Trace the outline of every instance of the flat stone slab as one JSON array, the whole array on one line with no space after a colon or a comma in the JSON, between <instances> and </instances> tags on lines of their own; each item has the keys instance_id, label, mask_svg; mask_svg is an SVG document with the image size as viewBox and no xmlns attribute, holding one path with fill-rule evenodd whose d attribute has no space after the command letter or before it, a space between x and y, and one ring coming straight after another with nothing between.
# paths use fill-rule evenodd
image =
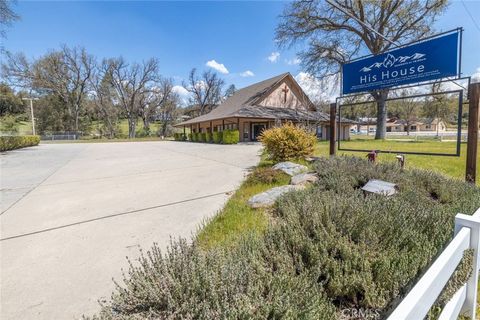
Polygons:
<instances>
[{"instance_id":1,"label":"flat stone slab","mask_svg":"<svg viewBox=\"0 0 480 320\"><path fill-rule=\"evenodd\" d=\"M252 196L248 201L249 206L253 208L257 208L266 207L272 206L279 197L288 192L297 190L301 190L306 187L303 185L286 185L284 186L276 187L268 190L262 193Z\"/></svg>"},{"instance_id":2,"label":"flat stone slab","mask_svg":"<svg viewBox=\"0 0 480 320\"><path fill-rule=\"evenodd\" d=\"M303 174L299 174L292 177L290 183L292 185L301 185L309 183L314 183L318 181L319 179L317 175L313 173L301 173Z\"/></svg>"},{"instance_id":3,"label":"flat stone slab","mask_svg":"<svg viewBox=\"0 0 480 320\"><path fill-rule=\"evenodd\" d=\"M280 170L291 176L292 176L309 171L307 166L302 165L287 161L288 162L280 162L273 166L273 169Z\"/></svg>"},{"instance_id":4,"label":"flat stone slab","mask_svg":"<svg viewBox=\"0 0 480 320\"><path fill-rule=\"evenodd\" d=\"M373 179L368 181L368 183L363 186L361 190L371 193L380 194L388 196L395 194L397 192L397 188L396 184L380 180Z\"/></svg>"}]
</instances>

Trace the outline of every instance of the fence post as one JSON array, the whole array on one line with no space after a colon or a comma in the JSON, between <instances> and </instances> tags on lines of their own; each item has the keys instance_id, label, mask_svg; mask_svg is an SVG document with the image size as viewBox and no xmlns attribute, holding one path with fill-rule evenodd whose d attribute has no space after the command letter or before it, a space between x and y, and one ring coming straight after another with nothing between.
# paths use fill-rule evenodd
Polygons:
<instances>
[{"instance_id":1,"label":"fence post","mask_svg":"<svg viewBox=\"0 0 480 320\"><path fill-rule=\"evenodd\" d=\"M462 314L468 315L471 319L475 319L477 296L477 288L479 268L478 262L479 262L480 227L480 217L476 215L457 214L455 218L455 236L463 227L467 227L471 229L470 236L470 244L469 248L474 250L473 256L472 267L473 267L472 274L466 284L467 284L466 298L462 308Z\"/></svg>"},{"instance_id":2,"label":"fence post","mask_svg":"<svg viewBox=\"0 0 480 320\"><path fill-rule=\"evenodd\" d=\"M466 181L475 184L476 178L476 169L478 141L478 137L480 109L480 83L471 83L468 88L469 96L469 107L468 130L467 148L466 167L466 175L465 177Z\"/></svg>"},{"instance_id":3,"label":"fence post","mask_svg":"<svg viewBox=\"0 0 480 320\"><path fill-rule=\"evenodd\" d=\"M337 134L336 121L336 103L332 103L331 105L330 103L330 137L329 152L330 156L334 156L336 152L336 138Z\"/></svg>"}]
</instances>

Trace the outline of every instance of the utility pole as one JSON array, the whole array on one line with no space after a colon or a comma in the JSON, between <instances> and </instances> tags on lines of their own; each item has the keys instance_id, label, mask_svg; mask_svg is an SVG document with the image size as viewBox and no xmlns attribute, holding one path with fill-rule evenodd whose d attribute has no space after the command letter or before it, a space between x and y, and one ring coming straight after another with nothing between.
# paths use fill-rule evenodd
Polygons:
<instances>
[{"instance_id":1,"label":"utility pole","mask_svg":"<svg viewBox=\"0 0 480 320\"><path fill-rule=\"evenodd\" d=\"M22 100L29 100L30 102L31 119L32 123L32 134L35 135L36 135L35 124L34 116L33 105L33 100L38 100L38 98L22 98Z\"/></svg>"}]
</instances>

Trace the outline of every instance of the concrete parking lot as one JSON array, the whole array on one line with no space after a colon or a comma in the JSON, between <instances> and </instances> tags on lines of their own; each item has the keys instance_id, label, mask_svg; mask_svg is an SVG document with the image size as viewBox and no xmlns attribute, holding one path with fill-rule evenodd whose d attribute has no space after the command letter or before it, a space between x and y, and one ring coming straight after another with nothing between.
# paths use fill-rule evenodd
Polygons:
<instances>
[{"instance_id":1,"label":"concrete parking lot","mask_svg":"<svg viewBox=\"0 0 480 320\"><path fill-rule=\"evenodd\" d=\"M114 286L112 277L121 281L121 269L128 266L126 256L136 259L140 248L147 249L155 242L165 249L171 237L190 237L204 220L212 216L223 206L229 195L241 182L248 168L255 165L259 159L260 146L256 144L230 146L161 141L149 142L134 142L71 144L46 144L1 154L1 233L0 237L1 273L1 294L0 319L71 319L98 311L98 299L108 298Z\"/></svg>"}]
</instances>

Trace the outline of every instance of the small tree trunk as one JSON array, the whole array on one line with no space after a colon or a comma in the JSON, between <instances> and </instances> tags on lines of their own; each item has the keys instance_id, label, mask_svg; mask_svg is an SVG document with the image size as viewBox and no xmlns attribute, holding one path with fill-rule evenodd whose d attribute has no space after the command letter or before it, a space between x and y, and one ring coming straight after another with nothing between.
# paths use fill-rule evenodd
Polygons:
<instances>
[{"instance_id":1,"label":"small tree trunk","mask_svg":"<svg viewBox=\"0 0 480 320\"><path fill-rule=\"evenodd\" d=\"M128 119L129 125L129 138L135 138L136 131L135 133L136 127L136 122L137 120L135 116L131 117L129 117L129 121Z\"/></svg>"},{"instance_id":2,"label":"small tree trunk","mask_svg":"<svg viewBox=\"0 0 480 320\"><path fill-rule=\"evenodd\" d=\"M376 98L377 106L377 121L375 139L385 139L386 135L386 123L387 117L386 100L388 96L388 91L386 90L380 90Z\"/></svg>"},{"instance_id":3,"label":"small tree trunk","mask_svg":"<svg viewBox=\"0 0 480 320\"><path fill-rule=\"evenodd\" d=\"M149 132L149 121L148 117L142 117L143 125L144 130L147 132Z\"/></svg>"},{"instance_id":4,"label":"small tree trunk","mask_svg":"<svg viewBox=\"0 0 480 320\"><path fill-rule=\"evenodd\" d=\"M166 136L166 134L168 123L169 122L165 121L162 123L161 136Z\"/></svg>"}]
</instances>

